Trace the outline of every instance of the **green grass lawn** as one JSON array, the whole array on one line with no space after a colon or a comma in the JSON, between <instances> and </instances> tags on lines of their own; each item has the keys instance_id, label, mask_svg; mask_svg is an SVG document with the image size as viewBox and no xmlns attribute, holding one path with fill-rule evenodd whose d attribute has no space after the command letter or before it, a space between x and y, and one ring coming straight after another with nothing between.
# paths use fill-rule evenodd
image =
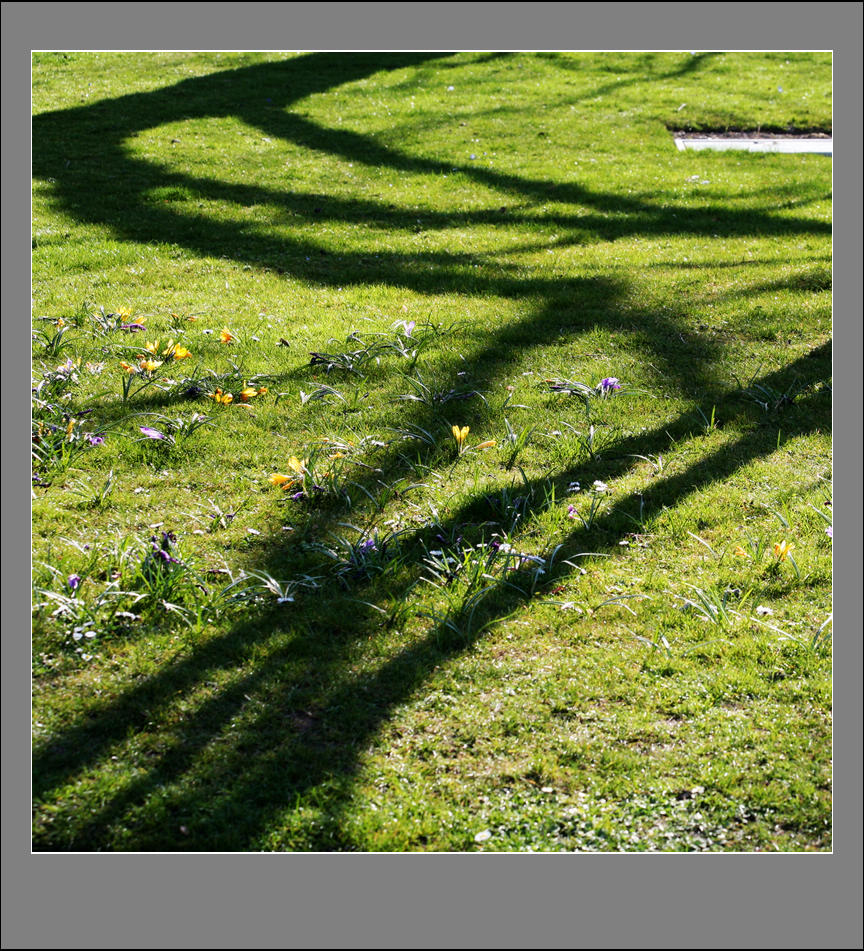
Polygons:
<instances>
[{"instance_id":1,"label":"green grass lawn","mask_svg":"<svg viewBox=\"0 0 864 951\"><path fill-rule=\"evenodd\" d=\"M831 850L831 160L822 156L676 152L670 129L831 130L831 56L823 53L420 54L39 53L33 59L33 587L34 848L38 850L593 851Z\"/></svg>"}]
</instances>

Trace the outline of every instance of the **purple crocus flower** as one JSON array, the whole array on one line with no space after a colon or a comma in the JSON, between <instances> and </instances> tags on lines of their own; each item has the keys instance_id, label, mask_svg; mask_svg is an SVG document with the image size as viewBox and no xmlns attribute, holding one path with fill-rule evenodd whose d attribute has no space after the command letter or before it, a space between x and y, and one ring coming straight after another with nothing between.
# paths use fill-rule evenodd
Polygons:
<instances>
[{"instance_id":1,"label":"purple crocus flower","mask_svg":"<svg viewBox=\"0 0 864 951\"><path fill-rule=\"evenodd\" d=\"M139 430L147 437L156 440L165 440L167 437L161 432L150 427L142 426Z\"/></svg>"},{"instance_id":2,"label":"purple crocus flower","mask_svg":"<svg viewBox=\"0 0 864 951\"><path fill-rule=\"evenodd\" d=\"M155 536L151 537L151 543L154 555L166 563L181 564L180 560L173 557L170 553L170 549L172 544L176 543L176 536L171 532L163 532L161 535L161 541L157 540Z\"/></svg>"},{"instance_id":3,"label":"purple crocus flower","mask_svg":"<svg viewBox=\"0 0 864 951\"><path fill-rule=\"evenodd\" d=\"M825 529L825 533L831 538L833 539L833 525L832 525Z\"/></svg>"},{"instance_id":4,"label":"purple crocus flower","mask_svg":"<svg viewBox=\"0 0 864 951\"><path fill-rule=\"evenodd\" d=\"M412 320L404 324L404 328L405 336L410 337L416 325L416 322Z\"/></svg>"},{"instance_id":5,"label":"purple crocus flower","mask_svg":"<svg viewBox=\"0 0 864 951\"><path fill-rule=\"evenodd\" d=\"M145 325L140 323L132 322L132 323L121 324L121 329L131 332L136 332L146 329Z\"/></svg>"},{"instance_id":6,"label":"purple crocus flower","mask_svg":"<svg viewBox=\"0 0 864 951\"><path fill-rule=\"evenodd\" d=\"M577 508L572 504L568 506L567 512L567 516L572 519L576 518Z\"/></svg>"},{"instance_id":7,"label":"purple crocus flower","mask_svg":"<svg viewBox=\"0 0 864 951\"><path fill-rule=\"evenodd\" d=\"M104 437L97 435L91 435L87 437L89 442L91 446L95 446L100 445L104 443Z\"/></svg>"},{"instance_id":8,"label":"purple crocus flower","mask_svg":"<svg viewBox=\"0 0 864 951\"><path fill-rule=\"evenodd\" d=\"M613 391L621 389L621 386L618 378L610 377L601 380L598 388L604 395L612 392Z\"/></svg>"},{"instance_id":9,"label":"purple crocus flower","mask_svg":"<svg viewBox=\"0 0 864 951\"><path fill-rule=\"evenodd\" d=\"M305 492L301 490L292 494L291 494L290 498L295 501L302 500L305 496Z\"/></svg>"},{"instance_id":10,"label":"purple crocus flower","mask_svg":"<svg viewBox=\"0 0 864 951\"><path fill-rule=\"evenodd\" d=\"M67 584L70 589L74 591L80 586L81 580L80 576L76 574L71 574L67 579Z\"/></svg>"}]
</instances>

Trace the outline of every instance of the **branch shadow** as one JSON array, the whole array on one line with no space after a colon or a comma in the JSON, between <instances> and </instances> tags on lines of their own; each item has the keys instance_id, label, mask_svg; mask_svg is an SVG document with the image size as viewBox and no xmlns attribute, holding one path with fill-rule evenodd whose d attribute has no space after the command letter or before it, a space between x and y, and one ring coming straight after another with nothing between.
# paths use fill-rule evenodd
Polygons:
<instances>
[{"instance_id":1,"label":"branch shadow","mask_svg":"<svg viewBox=\"0 0 864 951\"><path fill-rule=\"evenodd\" d=\"M561 563L536 592L520 586L518 574L497 583L477 615L457 612L452 619L459 635L441 623L369 672L346 672L346 658L355 639L372 636L380 621L375 615L358 616L355 603L331 590L336 615L351 608L354 617L327 631L300 618L285 622L276 611L266 614L253 625L244 624L190 653L146 683L130 689L117 701L91 711L87 723L70 727L35 757L34 795L40 800L103 757L127 735L164 713L174 702L247 659L251 650L264 655L250 674L204 702L176 728L169 749L79 825L66 847L73 850L96 850L118 824L134 833L135 850L235 850L261 847L262 837L293 804L303 802L311 812L295 833L298 848L349 850L355 847L345 826L352 780L369 745L396 707L410 699L436 669L468 650L476 640L519 607L568 577L570 570ZM774 427L762 426L748 431L737 440L675 475L655 480L648 490L619 498L589 531L576 528L565 541L564 558L586 551L613 555L629 527L625 514L638 507L647 518L673 507L710 484L730 478L740 468L778 448ZM694 427L687 413L665 425L622 441L605 472L612 479L632 468L631 456L665 452ZM830 346L826 344L756 383L777 389L799 380L811 386L830 374ZM810 392L783 419L786 441L821 428L830 412L830 397ZM459 529L483 512L483 498L454 511L444 529ZM590 478L590 468L578 465L555 476L558 482ZM204 754L214 742L220 745L220 759L210 767ZM158 792L161 808L152 816L141 808ZM371 584L352 593L363 598L380 595ZM724 407L728 417L737 395L732 390ZM425 534L421 528L410 542L417 547ZM525 485L528 496L541 480ZM177 837L182 824L189 838ZM748 413L739 401L738 417ZM404 582L404 594L417 579Z\"/></svg>"},{"instance_id":2,"label":"branch shadow","mask_svg":"<svg viewBox=\"0 0 864 951\"><path fill-rule=\"evenodd\" d=\"M400 69L438 59L448 54L313 54L284 62L256 65L183 81L171 87L66 110L41 114L33 119L33 170L36 177L50 182L56 208L80 221L103 226L127 241L180 244L196 253L230 258L330 284L342 278L307 266L306 258L321 248L314 243L268 238L236 223L218 222L164 207L151 197L161 189L186 188L193 195L246 205L261 203L281 207L315 220L321 213L345 222L368 223L371 217L387 227L414 227L416 216L370 201L342 201L311 194L279 192L184 174L132 157L125 141L146 130L170 123L233 115L266 135L354 163L425 175L458 173L497 194L508 194L529 202L567 204L582 208L578 215L549 212L530 218L560 227L572 227L606 241L632 235L697 234L728 236L756 234L777 235L830 234L831 224L758 210L733 210L709 204L696 208L676 207L611 192L601 192L575 182L537 180L471 164L413 156L352 131L321 126L287 107L305 98L363 78L382 69ZM397 260L386 260L368 279L416 288L419 275L404 272ZM434 226L500 220L492 210L423 216ZM450 256L432 255L430 263L452 264ZM434 289L434 277L417 289Z\"/></svg>"}]
</instances>

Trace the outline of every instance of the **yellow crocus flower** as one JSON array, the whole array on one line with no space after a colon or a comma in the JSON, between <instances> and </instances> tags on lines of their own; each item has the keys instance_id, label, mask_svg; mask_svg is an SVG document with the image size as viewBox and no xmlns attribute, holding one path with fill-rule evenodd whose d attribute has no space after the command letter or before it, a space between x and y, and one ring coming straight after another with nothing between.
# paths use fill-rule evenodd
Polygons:
<instances>
[{"instance_id":1,"label":"yellow crocus flower","mask_svg":"<svg viewBox=\"0 0 864 951\"><path fill-rule=\"evenodd\" d=\"M451 429L454 438L457 444L457 447L460 454L464 451L464 447L465 441L470 430L468 426L461 427L454 425Z\"/></svg>"},{"instance_id":2,"label":"yellow crocus flower","mask_svg":"<svg viewBox=\"0 0 864 951\"><path fill-rule=\"evenodd\" d=\"M185 347L178 344L171 338L163 351L163 355L167 357L173 356L176 359L181 359L192 355Z\"/></svg>"},{"instance_id":3,"label":"yellow crocus flower","mask_svg":"<svg viewBox=\"0 0 864 951\"><path fill-rule=\"evenodd\" d=\"M774 555L777 557L778 561L784 561L794 547L794 545L784 540L785 541L775 543L773 547Z\"/></svg>"}]
</instances>

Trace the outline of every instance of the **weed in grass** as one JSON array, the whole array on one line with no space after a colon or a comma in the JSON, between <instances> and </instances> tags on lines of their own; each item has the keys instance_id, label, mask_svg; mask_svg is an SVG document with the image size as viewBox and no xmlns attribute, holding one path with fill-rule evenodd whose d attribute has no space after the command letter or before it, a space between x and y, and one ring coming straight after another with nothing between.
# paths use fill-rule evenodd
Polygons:
<instances>
[{"instance_id":1,"label":"weed in grass","mask_svg":"<svg viewBox=\"0 0 864 951\"><path fill-rule=\"evenodd\" d=\"M485 496L485 501L491 510L492 517L496 524L504 527L506 534L513 534L521 524L525 522L532 509L533 494L530 488L526 491L516 489L515 482L509 486L504 486L495 492Z\"/></svg>"},{"instance_id":2,"label":"weed in grass","mask_svg":"<svg viewBox=\"0 0 864 951\"><path fill-rule=\"evenodd\" d=\"M424 549L423 565L426 573L422 580L442 588L450 585L469 568L468 576L476 583L477 579L483 577L495 552L485 552L485 560L477 555L474 548L464 545L462 535L447 539L439 535L438 539L443 547L432 549ZM469 580L469 587L474 587L473 583Z\"/></svg>"},{"instance_id":3,"label":"weed in grass","mask_svg":"<svg viewBox=\"0 0 864 951\"><path fill-rule=\"evenodd\" d=\"M833 515L827 513L824 509L816 507L808 503L808 507L817 514L817 516L828 526L824 530L829 536L833 538ZM824 504L830 505L830 501Z\"/></svg>"},{"instance_id":4,"label":"weed in grass","mask_svg":"<svg viewBox=\"0 0 864 951\"><path fill-rule=\"evenodd\" d=\"M168 380L162 385L165 392L193 398L203 395L213 399L217 393L223 396L231 396L230 400L215 400L225 405L229 403L244 404L268 393L268 388L274 379L268 374L248 374L242 366L229 360L231 369L221 372L208 368L201 374L196 373L180 380Z\"/></svg>"},{"instance_id":5,"label":"weed in grass","mask_svg":"<svg viewBox=\"0 0 864 951\"><path fill-rule=\"evenodd\" d=\"M629 630L625 628L633 637L641 643L647 646L651 654L654 654L662 651L667 659L671 659L672 655L671 645L663 632L656 633L652 636L641 635ZM643 664L643 671L647 667L647 659Z\"/></svg>"},{"instance_id":6,"label":"weed in grass","mask_svg":"<svg viewBox=\"0 0 864 951\"><path fill-rule=\"evenodd\" d=\"M503 464L506 470L511 470L516 464L519 457L524 451L537 427L533 426L523 427L517 430L513 428L506 416L504 420L507 433L502 442L502 447L504 451Z\"/></svg>"},{"instance_id":7,"label":"weed in grass","mask_svg":"<svg viewBox=\"0 0 864 951\"><path fill-rule=\"evenodd\" d=\"M794 634L780 628L774 624L765 621L758 617L753 617L752 620L780 635L781 639L792 642L804 648L811 653L830 650L831 636L831 628L833 624L833 616L829 615L825 620L820 623L809 637L804 635Z\"/></svg>"},{"instance_id":8,"label":"weed in grass","mask_svg":"<svg viewBox=\"0 0 864 951\"><path fill-rule=\"evenodd\" d=\"M40 329L32 334L32 340L41 342L43 356L56 358L66 346L70 345L71 341L65 338L70 328L50 318L40 318L51 321L53 330Z\"/></svg>"},{"instance_id":9,"label":"weed in grass","mask_svg":"<svg viewBox=\"0 0 864 951\"><path fill-rule=\"evenodd\" d=\"M415 376L405 376L405 381L414 389L413 393L401 394L395 397L395 401L412 401L421 403L426 406L433 408L457 400L466 400L477 396L486 404L485 398L478 390L463 386L459 386L446 390L436 389L425 383L419 372L415 371Z\"/></svg>"},{"instance_id":10,"label":"weed in grass","mask_svg":"<svg viewBox=\"0 0 864 951\"><path fill-rule=\"evenodd\" d=\"M255 570L241 572L237 578L232 580L218 591L218 597L228 604L237 603L249 604L264 603L274 603L280 605L295 603L297 593L303 590L317 590L320 586L320 578L305 574L287 581L279 581L267 572Z\"/></svg>"},{"instance_id":11,"label":"weed in grass","mask_svg":"<svg viewBox=\"0 0 864 951\"><path fill-rule=\"evenodd\" d=\"M723 552L719 553L704 539L692 532L688 531L687 534L698 542L707 550L712 554L717 561L721 560L723 556Z\"/></svg>"},{"instance_id":12,"label":"weed in grass","mask_svg":"<svg viewBox=\"0 0 864 951\"><path fill-rule=\"evenodd\" d=\"M507 619L494 616L482 620L478 613L484 600L499 588L495 577L510 566L511 549L508 543L496 541L489 545L427 550L423 559L426 573L421 578L445 593L446 610L433 610L419 614L436 622L435 639L452 638L462 641L474 638L490 625Z\"/></svg>"},{"instance_id":13,"label":"weed in grass","mask_svg":"<svg viewBox=\"0 0 864 951\"><path fill-rule=\"evenodd\" d=\"M439 445L439 439L435 437L432 432L425 428L415 424L409 424L402 427L394 427L391 431L395 433L398 440L415 441L429 449L437 449Z\"/></svg>"},{"instance_id":14,"label":"weed in grass","mask_svg":"<svg viewBox=\"0 0 864 951\"><path fill-rule=\"evenodd\" d=\"M770 543L768 534L760 534L758 535L749 535L746 540L746 544L735 546L733 553L736 558L744 559L749 558L754 565L759 565L763 560L769 549Z\"/></svg>"},{"instance_id":15,"label":"weed in grass","mask_svg":"<svg viewBox=\"0 0 864 951\"><path fill-rule=\"evenodd\" d=\"M483 622L478 616L478 611L485 598L493 591L493 587L489 586L472 592L461 592L459 596L449 598L446 611L437 611L419 612L417 616L429 618L437 624L434 636L436 643L441 644L454 640L458 643L468 642L476 638L492 625L508 618L488 618Z\"/></svg>"},{"instance_id":16,"label":"weed in grass","mask_svg":"<svg viewBox=\"0 0 864 951\"><path fill-rule=\"evenodd\" d=\"M73 319L76 326L80 327L89 322L89 334L95 339L110 337L120 331L135 333L146 329L147 315L136 315L128 308L121 308L118 312L108 311L101 305L97 306L89 302L84 301Z\"/></svg>"},{"instance_id":17,"label":"weed in grass","mask_svg":"<svg viewBox=\"0 0 864 951\"><path fill-rule=\"evenodd\" d=\"M660 454L645 456L647 455L635 454L628 454L628 458L634 458L643 460L651 465L653 474L659 475L663 473L665 464L663 456Z\"/></svg>"},{"instance_id":18,"label":"weed in grass","mask_svg":"<svg viewBox=\"0 0 864 951\"><path fill-rule=\"evenodd\" d=\"M644 533L646 526L645 501L643 494L639 493L639 508L638 515L632 515L622 510L621 513L626 519L638 528L640 533Z\"/></svg>"},{"instance_id":19,"label":"weed in grass","mask_svg":"<svg viewBox=\"0 0 864 951\"><path fill-rule=\"evenodd\" d=\"M619 443L621 431L616 427L606 428L589 425L587 431L583 432L567 422L561 423L567 431L562 442L571 461L579 462L585 460L593 462L600 461L608 451Z\"/></svg>"},{"instance_id":20,"label":"weed in grass","mask_svg":"<svg viewBox=\"0 0 864 951\"><path fill-rule=\"evenodd\" d=\"M397 333L388 337L383 335L379 342L382 352L389 351L409 362L408 371L414 370L421 355L434 344L441 344L461 326L458 320L447 325L441 323L433 324L427 319L424 323L419 325L414 321L396 321L393 326Z\"/></svg>"},{"instance_id":21,"label":"weed in grass","mask_svg":"<svg viewBox=\"0 0 864 951\"><path fill-rule=\"evenodd\" d=\"M164 361L150 359L139 354L136 358L137 362L133 364L125 361L120 362L119 367L123 372L121 379L120 398L123 405L127 404L136 396L153 387L160 388L160 375L166 371L162 369Z\"/></svg>"},{"instance_id":22,"label":"weed in grass","mask_svg":"<svg viewBox=\"0 0 864 951\"><path fill-rule=\"evenodd\" d=\"M586 418L590 420L590 414L592 401L598 394L596 388L578 381L555 378L546 380L544 385L550 392L561 393L576 397L581 401L586 414Z\"/></svg>"},{"instance_id":23,"label":"weed in grass","mask_svg":"<svg viewBox=\"0 0 864 951\"><path fill-rule=\"evenodd\" d=\"M413 370L422 352L434 342L447 335L452 330L429 324L419 328L414 324L401 322L395 326L402 328L394 334L376 333L372 334L353 331L346 339L346 343L361 345L356 349L331 353L323 352L311 352L310 366L324 368L325 372L342 371L363 377L365 369L380 365L382 357L393 354L409 361L409 370Z\"/></svg>"},{"instance_id":24,"label":"weed in grass","mask_svg":"<svg viewBox=\"0 0 864 951\"><path fill-rule=\"evenodd\" d=\"M706 416L701 407L696 406L696 412L702 425L702 435L707 437L713 433L718 429L719 425L716 418L716 406L712 405L711 409L710 416Z\"/></svg>"},{"instance_id":25,"label":"weed in grass","mask_svg":"<svg viewBox=\"0 0 864 951\"><path fill-rule=\"evenodd\" d=\"M515 551L510 545L502 544L498 551L508 560L504 568L512 573L506 580L507 585L516 589L527 599L532 599L541 587L549 582L555 570L557 562L564 546L559 544L540 555L529 554ZM562 559L563 563L567 564L572 568L576 567L573 563Z\"/></svg>"},{"instance_id":26,"label":"weed in grass","mask_svg":"<svg viewBox=\"0 0 864 951\"><path fill-rule=\"evenodd\" d=\"M142 560L138 573L145 586L145 593L154 600L162 601L178 597L179 589L188 582L188 571L177 548L177 537L171 531L150 538L150 549Z\"/></svg>"},{"instance_id":27,"label":"weed in grass","mask_svg":"<svg viewBox=\"0 0 864 951\"><path fill-rule=\"evenodd\" d=\"M640 600L645 599L650 600L650 596L643 594L626 594L624 595L617 595L611 598L606 599L595 606L591 610L592 614L596 614L601 609L610 605L616 605L621 607L634 616L638 614L625 602L629 600Z\"/></svg>"},{"instance_id":28,"label":"weed in grass","mask_svg":"<svg viewBox=\"0 0 864 951\"><path fill-rule=\"evenodd\" d=\"M209 511L186 514L186 517L198 523L207 526L207 533L214 533L228 528L240 512L251 504L251 499L246 499L231 511L227 511L211 499L207 499Z\"/></svg>"},{"instance_id":29,"label":"weed in grass","mask_svg":"<svg viewBox=\"0 0 864 951\"><path fill-rule=\"evenodd\" d=\"M374 353L370 353L369 347L358 350L333 354L327 353L311 352L310 367L322 366L328 374L334 370L340 370L362 376L361 368L368 363L379 359Z\"/></svg>"},{"instance_id":30,"label":"weed in grass","mask_svg":"<svg viewBox=\"0 0 864 951\"><path fill-rule=\"evenodd\" d=\"M77 545L79 551L91 550L85 561L67 578L58 567L42 563L56 583L50 587L36 585L34 607L37 617L49 607L53 607L50 618L61 625L64 633L74 645L83 636L90 640L106 637L128 627L128 622L140 622L145 616L163 618L166 611L172 612L189 624L191 618L202 621L198 607L207 591L199 576L181 557L173 533L163 532L145 544L134 538L125 539L109 550Z\"/></svg>"},{"instance_id":31,"label":"weed in grass","mask_svg":"<svg viewBox=\"0 0 864 951\"><path fill-rule=\"evenodd\" d=\"M794 405L795 401L807 389L807 384L796 380L783 389L758 380L761 365L745 385L736 377L736 382L738 386L738 396L745 401L758 406L765 415L775 415Z\"/></svg>"},{"instance_id":32,"label":"weed in grass","mask_svg":"<svg viewBox=\"0 0 864 951\"><path fill-rule=\"evenodd\" d=\"M330 533L331 544L317 543L309 545L309 550L320 554L333 562L331 573L345 589L350 589L353 583L392 573L403 563L404 557L399 548L398 540L402 532L390 532L382 536L377 533L369 534L361 532L359 538L353 542L341 535ZM346 524L344 527L360 532L355 526Z\"/></svg>"},{"instance_id":33,"label":"weed in grass","mask_svg":"<svg viewBox=\"0 0 864 951\"><path fill-rule=\"evenodd\" d=\"M361 410L363 401L369 397L369 392L361 387L354 387L346 397L338 388L322 385L307 393L300 389L299 394L301 405L305 405L311 401L326 401L334 398L343 402L342 413L355 413Z\"/></svg>"},{"instance_id":34,"label":"weed in grass","mask_svg":"<svg viewBox=\"0 0 864 951\"><path fill-rule=\"evenodd\" d=\"M110 583L97 593L82 597L76 595L80 580L77 575L71 575L67 581L69 593L38 587L34 588L34 611L37 615L46 609L53 608L50 615L52 625L60 623L64 639L59 645L51 644L52 648L73 648L76 654L85 654L84 660L91 659L79 642L94 643L96 638L103 640L129 627L130 622L140 621L142 617L129 609L145 596L120 589L117 583Z\"/></svg>"},{"instance_id":35,"label":"weed in grass","mask_svg":"<svg viewBox=\"0 0 864 951\"><path fill-rule=\"evenodd\" d=\"M404 596L392 601L385 607L371 602L358 599L351 599L356 603L369 608L381 616L383 625L386 630L403 631L409 622L416 614L416 608L409 597L413 589L419 582L415 582L406 589Z\"/></svg>"},{"instance_id":36,"label":"weed in grass","mask_svg":"<svg viewBox=\"0 0 864 951\"><path fill-rule=\"evenodd\" d=\"M425 483L413 482L409 479L402 477L390 482L386 482L380 479L375 479L374 484L364 484L353 481L347 483L369 499L377 513L384 512L391 503L397 500L401 500L410 492L427 487Z\"/></svg>"},{"instance_id":37,"label":"weed in grass","mask_svg":"<svg viewBox=\"0 0 864 951\"><path fill-rule=\"evenodd\" d=\"M750 595L749 591L743 594L739 590L713 588L706 591L694 585L686 585L694 592L695 598L683 598L682 610L688 613L693 613L701 619L727 632L734 631L743 615L729 606L732 603L745 604Z\"/></svg>"},{"instance_id":38,"label":"weed in grass","mask_svg":"<svg viewBox=\"0 0 864 951\"><path fill-rule=\"evenodd\" d=\"M101 484L97 481L95 488L91 481L76 480L68 486L68 490L82 499L82 504L85 508L96 509L103 509L111 503L111 496L116 486L116 482L113 468Z\"/></svg>"},{"instance_id":39,"label":"weed in grass","mask_svg":"<svg viewBox=\"0 0 864 951\"><path fill-rule=\"evenodd\" d=\"M214 417L206 416L199 413L194 413L188 416L169 417L159 414L144 414L134 414L134 415L151 417L156 426L141 426L137 429L142 433L142 437L136 437L135 441L152 443L157 442L169 446L182 445L201 428L214 422Z\"/></svg>"},{"instance_id":40,"label":"weed in grass","mask_svg":"<svg viewBox=\"0 0 864 951\"><path fill-rule=\"evenodd\" d=\"M582 503L568 504L567 517L573 520L578 520L586 532L591 531L598 516L602 510L603 504L609 491L609 486L597 479L592 485L588 493L588 507L585 513Z\"/></svg>"},{"instance_id":41,"label":"weed in grass","mask_svg":"<svg viewBox=\"0 0 864 951\"><path fill-rule=\"evenodd\" d=\"M79 381L81 366L81 358L74 360L69 356L65 362L58 365L52 370L45 370L40 380L33 385L32 390L36 410L47 409L51 411L48 401L62 399L67 400L71 395L71 391Z\"/></svg>"},{"instance_id":42,"label":"weed in grass","mask_svg":"<svg viewBox=\"0 0 864 951\"><path fill-rule=\"evenodd\" d=\"M774 556L774 560L769 569L772 574L779 574L782 565L787 564L791 565L797 579L801 580L801 573L796 561L791 553L795 546L785 539L774 543L772 549Z\"/></svg>"}]
</instances>

